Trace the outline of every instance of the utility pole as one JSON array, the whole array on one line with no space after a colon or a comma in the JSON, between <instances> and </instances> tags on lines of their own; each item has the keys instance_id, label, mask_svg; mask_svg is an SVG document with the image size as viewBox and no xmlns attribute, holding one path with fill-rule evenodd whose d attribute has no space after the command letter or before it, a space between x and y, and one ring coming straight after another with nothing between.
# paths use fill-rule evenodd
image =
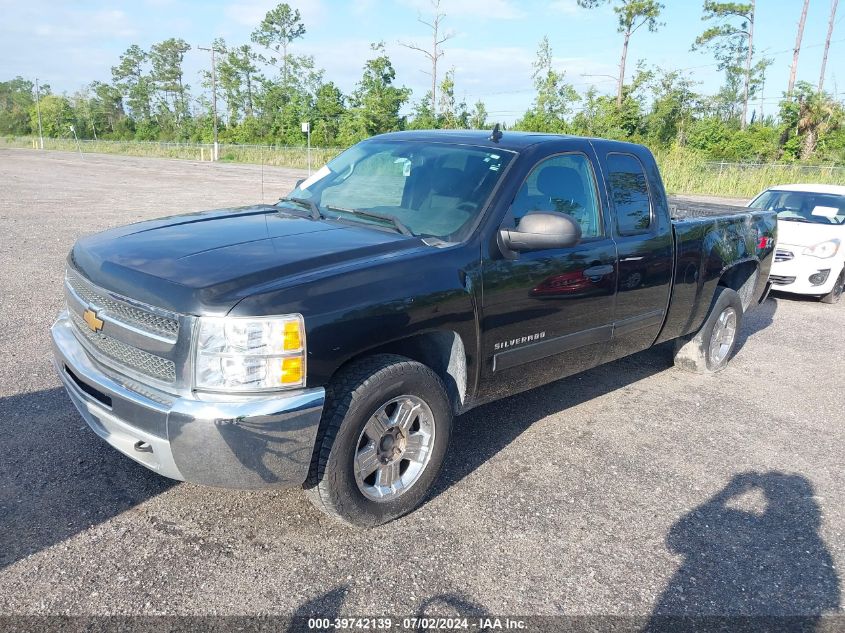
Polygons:
<instances>
[{"instance_id":1,"label":"utility pole","mask_svg":"<svg viewBox=\"0 0 845 633\"><path fill-rule=\"evenodd\" d=\"M818 87L818 91L822 93L825 76L826 67L830 43L834 26L838 0L832 0L831 5L831 10L827 35L824 50Z\"/></svg>"},{"instance_id":2,"label":"utility pole","mask_svg":"<svg viewBox=\"0 0 845 633\"><path fill-rule=\"evenodd\" d=\"M791 97L796 79L798 62L806 18L808 10L809 0L804 0L803 7L798 27L796 41L793 53L793 59L790 72L787 95Z\"/></svg>"},{"instance_id":3,"label":"utility pole","mask_svg":"<svg viewBox=\"0 0 845 633\"><path fill-rule=\"evenodd\" d=\"M213 116L213 145L212 160L217 162L219 153L218 134L217 96L216 91L216 52L225 52L217 49L213 45L210 47L197 47L198 50L211 51L212 104Z\"/></svg>"},{"instance_id":4,"label":"utility pole","mask_svg":"<svg viewBox=\"0 0 845 633\"><path fill-rule=\"evenodd\" d=\"M38 124L39 136L39 147L42 151L44 148L41 114L40 109L40 93L38 79L36 76L35 80L36 94L36 104Z\"/></svg>"}]
</instances>

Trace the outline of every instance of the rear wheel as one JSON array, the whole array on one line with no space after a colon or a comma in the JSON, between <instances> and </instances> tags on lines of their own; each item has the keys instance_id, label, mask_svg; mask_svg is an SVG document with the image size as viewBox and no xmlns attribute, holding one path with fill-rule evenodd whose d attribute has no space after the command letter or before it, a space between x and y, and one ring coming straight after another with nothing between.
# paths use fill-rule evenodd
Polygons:
<instances>
[{"instance_id":1,"label":"rear wheel","mask_svg":"<svg viewBox=\"0 0 845 633\"><path fill-rule=\"evenodd\" d=\"M845 268L843 268L838 277L831 292L819 298L821 302L829 304L836 304L841 300L843 293L843 289L845 286Z\"/></svg>"},{"instance_id":2,"label":"rear wheel","mask_svg":"<svg viewBox=\"0 0 845 633\"><path fill-rule=\"evenodd\" d=\"M677 339L675 343L675 365L682 369L697 373L714 373L723 370L735 350L743 314L741 299L734 290L719 286L710 312L700 330L694 335Z\"/></svg>"},{"instance_id":3,"label":"rear wheel","mask_svg":"<svg viewBox=\"0 0 845 633\"><path fill-rule=\"evenodd\" d=\"M354 364L341 372L327 389L327 403L306 488L309 498L317 508L335 518L358 527L369 527L384 523L410 512L421 503L436 477L445 456L451 430L452 412L443 382L431 369L420 363L396 355L378 355Z\"/></svg>"}]
</instances>

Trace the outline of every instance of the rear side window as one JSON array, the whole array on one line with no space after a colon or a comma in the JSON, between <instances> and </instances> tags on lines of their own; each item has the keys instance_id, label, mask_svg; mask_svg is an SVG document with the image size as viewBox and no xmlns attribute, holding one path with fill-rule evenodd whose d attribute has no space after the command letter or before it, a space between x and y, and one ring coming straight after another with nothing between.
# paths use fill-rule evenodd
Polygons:
<instances>
[{"instance_id":1,"label":"rear side window","mask_svg":"<svg viewBox=\"0 0 845 633\"><path fill-rule=\"evenodd\" d=\"M607 156L610 195L615 209L617 225L620 235L632 235L648 232L652 224L651 204L645 171L641 162L634 155L614 153Z\"/></svg>"}]
</instances>

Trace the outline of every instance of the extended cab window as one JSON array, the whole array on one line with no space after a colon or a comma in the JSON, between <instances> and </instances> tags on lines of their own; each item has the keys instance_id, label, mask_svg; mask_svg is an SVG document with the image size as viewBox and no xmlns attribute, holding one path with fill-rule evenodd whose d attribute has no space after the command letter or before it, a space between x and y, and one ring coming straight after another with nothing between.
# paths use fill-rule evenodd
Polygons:
<instances>
[{"instance_id":1,"label":"extended cab window","mask_svg":"<svg viewBox=\"0 0 845 633\"><path fill-rule=\"evenodd\" d=\"M612 153L607 156L608 176L610 194L614 207L619 235L633 235L647 232L651 226L651 204L645 171L641 162L635 156L628 154Z\"/></svg>"},{"instance_id":2,"label":"extended cab window","mask_svg":"<svg viewBox=\"0 0 845 633\"><path fill-rule=\"evenodd\" d=\"M516 223L528 212L535 211L566 213L574 218L581 226L583 238L593 238L602 235L599 206L597 200L595 180L588 158L582 154L565 154L546 159L538 164L532 171L515 197L511 210Z\"/></svg>"}]
</instances>

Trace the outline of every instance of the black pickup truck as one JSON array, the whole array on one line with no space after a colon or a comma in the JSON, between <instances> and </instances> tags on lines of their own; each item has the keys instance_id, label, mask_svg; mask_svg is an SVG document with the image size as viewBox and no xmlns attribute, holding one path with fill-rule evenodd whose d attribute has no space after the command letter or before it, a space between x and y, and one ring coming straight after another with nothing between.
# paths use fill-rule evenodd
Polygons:
<instances>
[{"instance_id":1,"label":"black pickup truck","mask_svg":"<svg viewBox=\"0 0 845 633\"><path fill-rule=\"evenodd\" d=\"M446 453L453 417L472 408L674 339L678 366L702 373L722 369L734 350L743 314L765 298L776 235L775 213L751 209L670 207L653 155L643 146L607 140L494 131L490 132L407 132L377 136L348 149L275 204L203 212L138 223L79 239L68 256L65 284L67 307L52 328L56 368L70 396L92 429L118 450L160 474L180 480L225 487L303 486L319 509L358 527L380 524L415 509L433 483Z\"/></svg>"}]
</instances>

